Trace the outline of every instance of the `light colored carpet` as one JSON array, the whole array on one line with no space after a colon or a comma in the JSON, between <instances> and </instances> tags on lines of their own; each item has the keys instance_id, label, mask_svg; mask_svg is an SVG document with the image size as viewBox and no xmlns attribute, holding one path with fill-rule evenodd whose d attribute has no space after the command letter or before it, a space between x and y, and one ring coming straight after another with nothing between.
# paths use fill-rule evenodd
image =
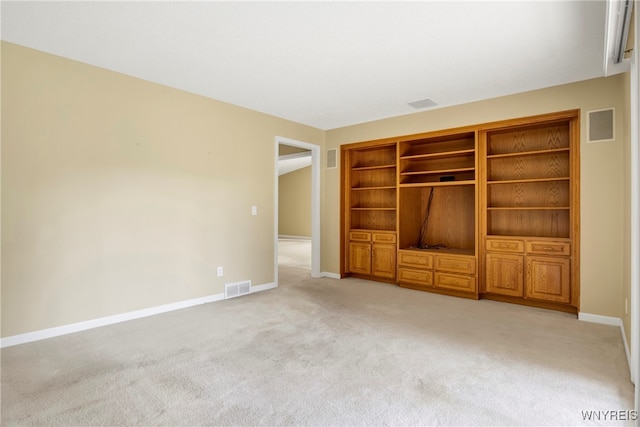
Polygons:
<instances>
[{"instance_id":1,"label":"light colored carpet","mask_svg":"<svg viewBox=\"0 0 640 427\"><path fill-rule=\"evenodd\" d=\"M311 279L307 270L282 266L277 289L2 350L2 425L489 425L567 425L632 424L584 421L582 411L631 410L633 393L619 328L577 321L572 315L488 301L474 301L403 289L390 285L360 280Z\"/></svg>"},{"instance_id":2,"label":"light colored carpet","mask_svg":"<svg viewBox=\"0 0 640 427\"><path fill-rule=\"evenodd\" d=\"M278 242L278 265L284 267L299 268L311 271L311 240L293 239L284 239L280 238Z\"/></svg>"}]
</instances>

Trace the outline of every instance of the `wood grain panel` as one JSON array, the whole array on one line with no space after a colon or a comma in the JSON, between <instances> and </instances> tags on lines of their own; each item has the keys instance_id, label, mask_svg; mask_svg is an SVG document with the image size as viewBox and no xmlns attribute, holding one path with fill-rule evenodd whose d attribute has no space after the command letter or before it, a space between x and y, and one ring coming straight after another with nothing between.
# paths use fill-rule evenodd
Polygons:
<instances>
[{"instance_id":1,"label":"wood grain panel","mask_svg":"<svg viewBox=\"0 0 640 427\"><path fill-rule=\"evenodd\" d=\"M413 140L400 143L400 157L423 155L428 154L475 149L475 138L474 133L468 133L463 135L451 135Z\"/></svg>"},{"instance_id":2,"label":"wood grain panel","mask_svg":"<svg viewBox=\"0 0 640 427\"><path fill-rule=\"evenodd\" d=\"M494 158L487 159L488 168L487 173L488 181L541 179L548 178L568 178L570 175L570 169L569 152L553 152L551 153L543 153L536 155L530 155L518 157Z\"/></svg>"},{"instance_id":3,"label":"wood grain panel","mask_svg":"<svg viewBox=\"0 0 640 427\"><path fill-rule=\"evenodd\" d=\"M371 234L370 232L362 231L351 231L349 234L349 241L370 242L371 240Z\"/></svg>"},{"instance_id":4,"label":"wood grain panel","mask_svg":"<svg viewBox=\"0 0 640 427\"><path fill-rule=\"evenodd\" d=\"M350 192L350 200L351 208L396 208L396 191L395 187L390 189L359 190Z\"/></svg>"},{"instance_id":5,"label":"wood grain panel","mask_svg":"<svg viewBox=\"0 0 640 427\"><path fill-rule=\"evenodd\" d=\"M487 213L487 234L492 235L517 236L534 236L545 237L566 238L570 237L570 210L507 210L503 211L489 210Z\"/></svg>"},{"instance_id":6,"label":"wood grain panel","mask_svg":"<svg viewBox=\"0 0 640 427\"><path fill-rule=\"evenodd\" d=\"M436 270L466 274L476 274L476 257L470 257L450 255L443 255L437 254L435 257L435 262L434 267Z\"/></svg>"},{"instance_id":7,"label":"wood grain panel","mask_svg":"<svg viewBox=\"0 0 640 427\"><path fill-rule=\"evenodd\" d=\"M429 253L417 250L399 250L398 253L398 264L406 266L413 267L429 269L433 268L433 255Z\"/></svg>"},{"instance_id":8,"label":"wood grain panel","mask_svg":"<svg viewBox=\"0 0 640 427\"><path fill-rule=\"evenodd\" d=\"M486 254L486 272L485 291L487 292L505 295L522 297L524 294L524 255L500 254Z\"/></svg>"},{"instance_id":9,"label":"wood grain panel","mask_svg":"<svg viewBox=\"0 0 640 427\"><path fill-rule=\"evenodd\" d=\"M351 168L375 167L389 165L395 165L396 161L396 146L395 145L391 145L380 147L369 147L362 149L351 150Z\"/></svg>"},{"instance_id":10,"label":"wood grain panel","mask_svg":"<svg viewBox=\"0 0 640 427\"><path fill-rule=\"evenodd\" d=\"M473 186L452 186L450 187L433 187L434 195L427 225L426 237L422 243L433 245L441 244L448 248L474 249L475 245L475 190ZM423 219L426 214L426 202L422 207ZM427 190L424 199L428 199Z\"/></svg>"},{"instance_id":11,"label":"wood grain panel","mask_svg":"<svg viewBox=\"0 0 640 427\"><path fill-rule=\"evenodd\" d=\"M487 239L485 243L485 247L487 251L511 252L514 253L524 253L525 245L523 240L491 239Z\"/></svg>"},{"instance_id":12,"label":"wood grain panel","mask_svg":"<svg viewBox=\"0 0 640 427\"><path fill-rule=\"evenodd\" d=\"M433 286L433 272L424 270L417 270L403 267L399 267L398 272L398 281L401 283L409 283L421 285L426 286Z\"/></svg>"},{"instance_id":13,"label":"wood grain panel","mask_svg":"<svg viewBox=\"0 0 640 427\"><path fill-rule=\"evenodd\" d=\"M527 241L526 244L527 249L527 253L547 255L554 255L569 256L571 253L571 244L567 242L539 241Z\"/></svg>"},{"instance_id":14,"label":"wood grain panel","mask_svg":"<svg viewBox=\"0 0 640 427\"><path fill-rule=\"evenodd\" d=\"M527 276L526 297L548 301L566 303L570 303L570 260L566 258L531 256L527 256Z\"/></svg>"},{"instance_id":15,"label":"wood grain panel","mask_svg":"<svg viewBox=\"0 0 640 427\"><path fill-rule=\"evenodd\" d=\"M382 230L388 230L395 231L396 221L396 211L390 211L384 210L382 211L353 211L350 213L351 221L351 229Z\"/></svg>"},{"instance_id":16,"label":"wood grain panel","mask_svg":"<svg viewBox=\"0 0 640 427\"><path fill-rule=\"evenodd\" d=\"M554 126L546 124L532 126L510 131L510 130L491 132L488 139L487 150L488 155L534 151L569 147L569 124L566 122Z\"/></svg>"},{"instance_id":17,"label":"wood grain panel","mask_svg":"<svg viewBox=\"0 0 640 427\"><path fill-rule=\"evenodd\" d=\"M396 245L392 244L374 243L372 246L372 274L377 277L382 277L391 279L395 279L396 275Z\"/></svg>"},{"instance_id":18,"label":"wood grain panel","mask_svg":"<svg viewBox=\"0 0 640 427\"><path fill-rule=\"evenodd\" d=\"M369 275L371 272L371 244L367 243L355 243L353 242L349 244L350 263L349 261L349 271L353 273Z\"/></svg>"},{"instance_id":19,"label":"wood grain panel","mask_svg":"<svg viewBox=\"0 0 640 427\"><path fill-rule=\"evenodd\" d=\"M514 183L493 184L488 186L487 194L488 200L488 207L570 207L570 180L540 182Z\"/></svg>"},{"instance_id":20,"label":"wood grain panel","mask_svg":"<svg viewBox=\"0 0 640 427\"><path fill-rule=\"evenodd\" d=\"M396 243L396 234L392 233L380 233L374 232L376 233L372 233L372 242L377 243Z\"/></svg>"},{"instance_id":21,"label":"wood grain panel","mask_svg":"<svg viewBox=\"0 0 640 427\"><path fill-rule=\"evenodd\" d=\"M379 169L353 170L351 172L351 182L352 188L388 187L392 187L396 185L396 168L381 168Z\"/></svg>"},{"instance_id":22,"label":"wood grain panel","mask_svg":"<svg viewBox=\"0 0 640 427\"><path fill-rule=\"evenodd\" d=\"M439 288L461 291L476 292L476 276L465 276L438 272L434 272L434 285Z\"/></svg>"}]
</instances>

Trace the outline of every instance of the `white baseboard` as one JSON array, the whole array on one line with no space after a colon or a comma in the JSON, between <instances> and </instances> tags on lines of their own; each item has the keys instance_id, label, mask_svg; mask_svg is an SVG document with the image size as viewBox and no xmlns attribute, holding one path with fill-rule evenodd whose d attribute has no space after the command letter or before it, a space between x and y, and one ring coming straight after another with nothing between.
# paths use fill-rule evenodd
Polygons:
<instances>
[{"instance_id":1,"label":"white baseboard","mask_svg":"<svg viewBox=\"0 0 640 427\"><path fill-rule=\"evenodd\" d=\"M323 277L331 278L336 279L341 279L341 278L340 274L329 272L321 272L320 276Z\"/></svg>"},{"instance_id":2,"label":"white baseboard","mask_svg":"<svg viewBox=\"0 0 640 427\"><path fill-rule=\"evenodd\" d=\"M274 282L273 282L261 285L252 286L251 291L251 293L259 292L263 291L277 288L279 286Z\"/></svg>"},{"instance_id":3,"label":"white baseboard","mask_svg":"<svg viewBox=\"0 0 640 427\"><path fill-rule=\"evenodd\" d=\"M615 317L605 316L580 312L578 315L578 320L594 323L604 324L614 326L620 326L622 323L622 319Z\"/></svg>"},{"instance_id":4,"label":"white baseboard","mask_svg":"<svg viewBox=\"0 0 640 427\"><path fill-rule=\"evenodd\" d=\"M100 327L168 312L213 302L224 300L224 293L221 293L212 295L149 308L95 319L46 329L37 331L0 338L0 348L13 346L69 334ZM252 293L272 289L278 286L274 283L269 283L261 285L252 286Z\"/></svg>"},{"instance_id":5,"label":"white baseboard","mask_svg":"<svg viewBox=\"0 0 640 427\"><path fill-rule=\"evenodd\" d=\"M589 322L615 326L619 327L621 333L626 356L629 367L632 372L631 356L630 353L630 348L628 344L625 331L624 324L621 318L606 316L592 314L586 313L578 313L578 320Z\"/></svg>"},{"instance_id":6,"label":"white baseboard","mask_svg":"<svg viewBox=\"0 0 640 427\"><path fill-rule=\"evenodd\" d=\"M281 239L299 240L303 240L310 241L313 239L309 236L304 236L284 235L279 235L278 238Z\"/></svg>"},{"instance_id":7,"label":"white baseboard","mask_svg":"<svg viewBox=\"0 0 640 427\"><path fill-rule=\"evenodd\" d=\"M621 332L624 346L627 359L630 370L630 372L633 372L632 368L631 357L630 348L627 340L624 325L623 321L622 323L621 321L620 326ZM631 376L631 380L635 385L634 379L632 374Z\"/></svg>"}]
</instances>

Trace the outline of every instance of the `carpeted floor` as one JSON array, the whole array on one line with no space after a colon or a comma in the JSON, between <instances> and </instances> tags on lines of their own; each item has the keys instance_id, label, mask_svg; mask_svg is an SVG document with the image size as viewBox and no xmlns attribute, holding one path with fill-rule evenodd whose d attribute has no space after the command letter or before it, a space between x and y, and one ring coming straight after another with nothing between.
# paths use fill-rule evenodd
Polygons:
<instances>
[{"instance_id":1,"label":"carpeted floor","mask_svg":"<svg viewBox=\"0 0 640 427\"><path fill-rule=\"evenodd\" d=\"M325 425L632 425L628 422L604 422L603 411L631 411L633 394L619 328L577 321L573 315L489 301L474 301L403 289L394 286L361 280L311 279L307 268L283 265L279 271L280 285L277 289L42 341L2 349L1 425ZM583 411L602 411L600 421L584 421Z\"/></svg>"},{"instance_id":2,"label":"carpeted floor","mask_svg":"<svg viewBox=\"0 0 640 427\"><path fill-rule=\"evenodd\" d=\"M311 240L297 239L285 239L281 238L278 242L278 263L280 267L289 268L295 268L311 271Z\"/></svg>"}]
</instances>

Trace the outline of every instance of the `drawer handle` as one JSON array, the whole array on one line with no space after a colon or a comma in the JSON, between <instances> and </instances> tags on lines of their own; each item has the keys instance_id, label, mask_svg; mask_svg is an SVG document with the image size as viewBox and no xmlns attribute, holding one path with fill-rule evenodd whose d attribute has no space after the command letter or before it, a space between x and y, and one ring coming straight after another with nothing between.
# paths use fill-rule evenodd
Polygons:
<instances>
[{"instance_id":1,"label":"drawer handle","mask_svg":"<svg viewBox=\"0 0 640 427\"><path fill-rule=\"evenodd\" d=\"M546 246L548 247L543 247L542 250L547 251L552 251L555 249L552 247L550 247Z\"/></svg>"}]
</instances>

